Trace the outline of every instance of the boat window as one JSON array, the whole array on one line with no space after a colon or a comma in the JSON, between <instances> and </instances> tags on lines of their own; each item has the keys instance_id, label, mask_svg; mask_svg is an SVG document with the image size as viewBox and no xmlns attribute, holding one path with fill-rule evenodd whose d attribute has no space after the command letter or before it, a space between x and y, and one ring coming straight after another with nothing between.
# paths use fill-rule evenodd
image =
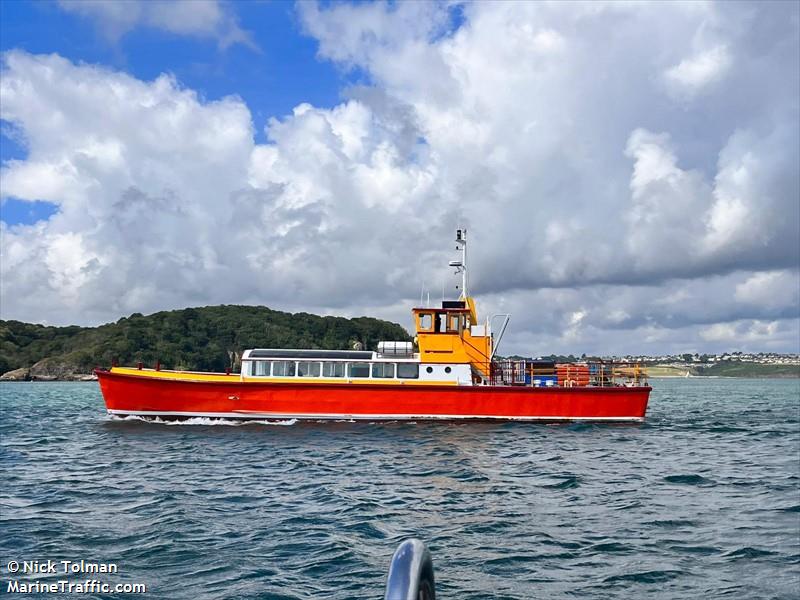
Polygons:
<instances>
[{"instance_id":1,"label":"boat window","mask_svg":"<svg viewBox=\"0 0 800 600\"><path fill-rule=\"evenodd\" d=\"M435 321L436 323L436 331L443 333L447 332L446 326L447 328L447 318L446 314L441 313L437 313Z\"/></svg>"},{"instance_id":2,"label":"boat window","mask_svg":"<svg viewBox=\"0 0 800 600\"><path fill-rule=\"evenodd\" d=\"M320 373L320 362L298 362L298 376L303 377L319 377Z\"/></svg>"},{"instance_id":3,"label":"boat window","mask_svg":"<svg viewBox=\"0 0 800 600\"><path fill-rule=\"evenodd\" d=\"M252 374L251 369L251 362L249 361L243 361L242 363L241 370L241 374L244 376L248 376Z\"/></svg>"},{"instance_id":4,"label":"boat window","mask_svg":"<svg viewBox=\"0 0 800 600\"><path fill-rule=\"evenodd\" d=\"M345 363L339 362L322 362L322 373L323 377L344 377L345 373Z\"/></svg>"},{"instance_id":5,"label":"boat window","mask_svg":"<svg viewBox=\"0 0 800 600\"><path fill-rule=\"evenodd\" d=\"M395 367L394 363L372 363L372 378L394 378L394 373Z\"/></svg>"},{"instance_id":6,"label":"boat window","mask_svg":"<svg viewBox=\"0 0 800 600\"><path fill-rule=\"evenodd\" d=\"M273 364L273 368L272 372L273 376L287 376L287 377L295 375L295 361L275 361Z\"/></svg>"},{"instance_id":7,"label":"boat window","mask_svg":"<svg viewBox=\"0 0 800 600\"><path fill-rule=\"evenodd\" d=\"M422 313L418 315L419 325L419 330L430 330L432 326L432 315L429 313Z\"/></svg>"},{"instance_id":8,"label":"boat window","mask_svg":"<svg viewBox=\"0 0 800 600\"><path fill-rule=\"evenodd\" d=\"M449 331L453 332L457 332L461 331L462 325L461 327L462 315L458 314L450 315L450 319Z\"/></svg>"},{"instance_id":9,"label":"boat window","mask_svg":"<svg viewBox=\"0 0 800 600\"><path fill-rule=\"evenodd\" d=\"M256 361L254 365L255 367L255 371L254 376L270 376L270 367L271 363L267 361Z\"/></svg>"},{"instance_id":10,"label":"boat window","mask_svg":"<svg viewBox=\"0 0 800 600\"><path fill-rule=\"evenodd\" d=\"M419 378L419 365L415 363L398 363L397 368L397 377L405 379L415 379Z\"/></svg>"},{"instance_id":11,"label":"boat window","mask_svg":"<svg viewBox=\"0 0 800 600\"><path fill-rule=\"evenodd\" d=\"M365 362L359 362L357 363L348 363L348 367L349 377L356 378L368 378L370 373L370 364Z\"/></svg>"}]
</instances>

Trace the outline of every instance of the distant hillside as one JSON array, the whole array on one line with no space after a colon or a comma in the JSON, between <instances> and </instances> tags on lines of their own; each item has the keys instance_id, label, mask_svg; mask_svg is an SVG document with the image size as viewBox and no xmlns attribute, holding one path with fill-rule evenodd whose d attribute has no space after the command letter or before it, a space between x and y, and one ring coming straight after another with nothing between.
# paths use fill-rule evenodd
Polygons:
<instances>
[{"instance_id":1,"label":"distant hillside","mask_svg":"<svg viewBox=\"0 0 800 600\"><path fill-rule=\"evenodd\" d=\"M707 367L701 367L697 368L697 374L705 376L740 377L749 378L796 378L800 377L800 366L796 365L778 364L769 364L738 361L723 361Z\"/></svg>"},{"instance_id":2,"label":"distant hillside","mask_svg":"<svg viewBox=\"0 0 800 600\"><path fill-rule=\"evenodd\" d=\"M696 365L688 364L684 366L668 365L652 365L647 367L648 373L651 377L682 377L687 375L694 376L707 376L753 378L800 378L800 366L795 365L759 363L732 360L706 365Z\"/></svg>"},{"instance_id":3,"label":"distant hillside","mask_svg":"<svg viewBox=\"0 0 800 600\"><path fill-rule=\"evenodd\" d=\"M380 340L407 341L411 339L405 329L394 323L366 317L350 319L338 317L322 317L306 313L286 313L263 307L222 305L161 312L146 316L136 313L115 323L94 327L51 327L14 321L0 321L0 373L22 368L35 367L31 374L40 378L69 378L76 373L89 373L96 366L109 366L115 360L120 364L132 365L140 361L151 367L158 360L164 368L209 371L223 371L230 366L238 370L238 359L244 349L259 347L350 349L356 341L373 350Z\"/></svg>"}]
</instances>

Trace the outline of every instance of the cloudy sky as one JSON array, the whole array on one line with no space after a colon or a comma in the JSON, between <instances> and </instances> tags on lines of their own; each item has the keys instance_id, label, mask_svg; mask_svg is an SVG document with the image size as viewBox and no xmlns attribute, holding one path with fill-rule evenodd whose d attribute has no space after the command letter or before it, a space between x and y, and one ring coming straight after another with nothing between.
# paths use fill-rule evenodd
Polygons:
<instances>
[{"instance_id":1,"label":"cloudy sky","mask_svg":"<svg viewBox=\"0 0 800 600\"><path fill-rule=\"evenodd\" d=\"M2 121L1 317L52 324L100 324L137 312L225 303L260 304L291 311L386 317L410 327L409 308L429 293L433 302L453 293L456 279L446 265L456 257L452 240L457 226L469 229L472 290L484 315L509 312L513 318L501 353L647 353L737 350L800 352L800 4L793 2L525 3L521 2L353 4L64 1L2 4L0 110Z\"/></svg>"}]
</instances>

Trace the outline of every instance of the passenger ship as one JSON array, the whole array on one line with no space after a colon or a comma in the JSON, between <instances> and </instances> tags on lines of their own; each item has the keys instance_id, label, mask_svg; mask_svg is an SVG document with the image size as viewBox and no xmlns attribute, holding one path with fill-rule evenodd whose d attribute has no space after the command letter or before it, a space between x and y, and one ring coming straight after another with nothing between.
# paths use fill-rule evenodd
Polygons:
<instances>
[{"instance_id":1,"label":"passenger ship","mask_svg":"<svg viewBox=\"0 0 800 600\"><path fill-rule=\"evenodd\" d=\"M560 365L544 361L497 359L495 352L508 323L509 315L495 315L504 318L496 337L491 328L496 317L479 322L474 299L467 292L467 231L458 229L455 240L462 259L449 262L462 276L460 299L442 302L441 308L421 307L412 309L416 333L414 342L396 341L379 342L376 351L277 349L250 349L243 353L240 373L204 373L155 369L115 367L95 370L109 414L176 419L199 417L271 420L294 419L329 420L369 420L484 419L566 421L641 421L645 417L650 391L645 372L637 365L623 365L600 362Z\"/></svg>"}]
</instances>

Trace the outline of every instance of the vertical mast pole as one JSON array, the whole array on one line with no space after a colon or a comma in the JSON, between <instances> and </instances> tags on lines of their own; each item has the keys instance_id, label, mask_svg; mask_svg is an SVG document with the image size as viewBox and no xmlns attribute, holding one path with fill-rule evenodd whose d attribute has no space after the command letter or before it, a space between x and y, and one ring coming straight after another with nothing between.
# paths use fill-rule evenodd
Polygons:
<instances>
[{"instance_id":1,"label":"vertical mast pole","mask_svg":"<svg viewBox=\"0 0 800 600\"><path fill-rule=\"evenodd\" d=\"M462 254L462 258L461 261L451 261L449 266L454 266L462 275L461 293L459 297L464 299L468 297L468 290L467 255L467 250L466 229L457 229L456 236L456 248L461 250Z\"/></svg>"},{"instance_id":2,"label":"vertical mast pole","mask_svg":"<svg viewBox=\"0 0 800 600\"><path fill-rule=\"evenodd\" d=\"M467 286L468 282L467 271L467 246L466 235L467 231L464 228L462 235L462 265L463 263L462 272L462 290L464 298L468 298L468 290Z\"/></svg>"}]
</instances>

